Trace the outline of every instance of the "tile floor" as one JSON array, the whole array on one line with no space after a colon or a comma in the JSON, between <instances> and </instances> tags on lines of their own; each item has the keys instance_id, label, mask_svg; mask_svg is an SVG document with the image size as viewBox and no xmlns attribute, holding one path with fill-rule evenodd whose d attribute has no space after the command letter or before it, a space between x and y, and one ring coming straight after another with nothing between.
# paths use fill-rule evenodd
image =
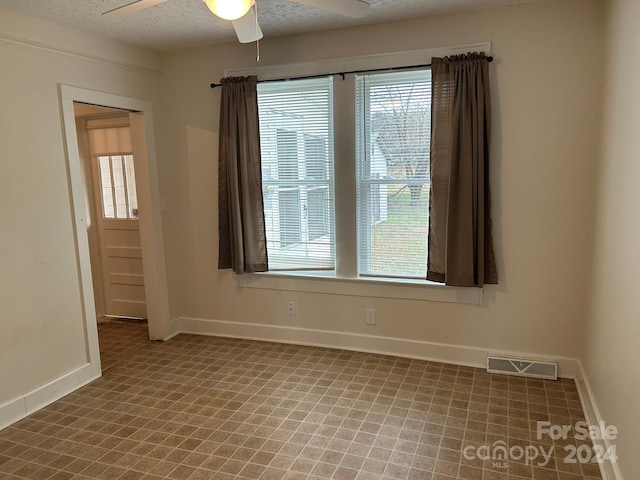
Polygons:
<instances>
[{"instance_id":1,"label":"tile floor","mask_svg":"<svg viewBox=\"0 0 640 480\"><path fill-rule=\"evenodd\" d=\"M0 432L0 479L9 479L223 479L335 479L506 480L510 479L569 480L601 478L596 464L564 463L565 447L582 443L571 438L555 443L547 437L536 440L536 421L547 420L554 424L571 425L584 418L574 383L570 380L544 381L489 374L479 369L385 356L328 349L189 335L181 335L165 343L147 341L146 325L111 321L98 326L105 371L103 377ZM554 448L548 464L540 468L539 461L483 459L468 457L477 447L502 441L510 447Z\"/></svg>"}]
</instances>

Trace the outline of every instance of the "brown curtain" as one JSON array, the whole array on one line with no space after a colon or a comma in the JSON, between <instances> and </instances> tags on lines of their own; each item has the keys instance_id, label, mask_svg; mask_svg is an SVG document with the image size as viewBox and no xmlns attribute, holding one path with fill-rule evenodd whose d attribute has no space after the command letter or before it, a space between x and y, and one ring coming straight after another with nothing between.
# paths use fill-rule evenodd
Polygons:
<instances>
[{"instance_id":1,"label":"brown curtain","mask_svg":"<svg viewBox=\"0 0 640 480\"><path fill-rule=\"evenodd\" d=\"M223 269L231 268L237 273L267 271L268 267L262 191L261 163L257 97L257 77L229 77L221 80L222 86L220 111L218 183L219 189L219 253L218 268Z\"/></svg>"},{"instance_id":2,"label":"brown curtain","mask_svg":"<svg viewBox=\"0 0 640 480\"><path fill-rule=\"evenodd\" d=\"M485 284L497 284L497 277L491 229L489 175L489 149L491 114L488 62L483 52L432 59L432 105L431 180L427 279L453 286L481 287Z\"/></svg>"}]
</instances>

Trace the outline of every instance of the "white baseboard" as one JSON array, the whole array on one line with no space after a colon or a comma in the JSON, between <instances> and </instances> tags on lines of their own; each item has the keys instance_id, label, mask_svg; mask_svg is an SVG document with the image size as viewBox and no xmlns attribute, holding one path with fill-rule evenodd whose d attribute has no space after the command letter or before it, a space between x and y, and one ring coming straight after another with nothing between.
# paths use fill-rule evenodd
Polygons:
<instances>
[{"instance_id":1,"label":"white baseboard","mask_svg":"<svg viewBox=\"0 0 640 480\"><path fill-rule=\"evenodd\" d=\"M575 379L576 384L587 423L590 425L600 425L604 420L599 410L589 382L581 362L579 362L579 367L578 374ZM601 474L603 480L623 480L617 463L613 463L608 461L599 464ZM599 440L594 440L594 445L599 445L605 453L612 444L608 439L601 439Z\"/></svg>"},{"instance_id":2,"label":"white baseboard","mask_svg":"<svg viewBox=\"0 0 640 480\"><path fill-rule=\"evenodd\" d=\"M66 374L51 382L30 392L25 395L0 405L0 430L12 424L46 406L94 380L100 377L100 374L96 375L92 373L92 368L91 364L86 364L79 368Z\"/></svg>"},{"instance_id":3,"label":"white baseboard","mask_svg":"<svg viewBox=\"0 0 640 480\"><path fill-rule=\"evenodd\" d=\"M179 334L182 333L180 329L181 323L181 318L180 317L176 318L170 321L168 333L162 340L167 341ZM188 332L183 332L186 333Z\"/></svg>"},{"instance_id":4,"label":"white baseboard","mask_svg":"<svg viewBox=\"0 0 640 480\"><path fill-rule=\"evenodd\" d=\"M486 359L489 354L522 358L528 358L546 361L556 361L558 365L558 376L565 378L575 378L579 375L580 365L578 360L570 358L559 358L541 354L508 351L421 341L391 337L386 337L363 334L250 323L246 323L184 317L179 317L172 322L174 335L179 332L185 333L256 340L341 349L419 359L480 368L486 368Z\"/></svg>"}]
</instances>

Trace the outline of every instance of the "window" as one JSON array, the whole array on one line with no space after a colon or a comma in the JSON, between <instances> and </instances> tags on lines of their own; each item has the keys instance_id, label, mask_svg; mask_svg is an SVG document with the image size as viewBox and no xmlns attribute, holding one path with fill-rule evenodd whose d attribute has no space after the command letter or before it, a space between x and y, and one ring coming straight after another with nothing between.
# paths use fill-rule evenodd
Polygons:
<instances>
[{"instance_id":1,"label":"window","mask_svg":"<svg viewBox=\"0 0 640 480\"><path fill-rule=\"evenodd\" d=\"M422 279L426 278L429 198L429 173L431 74L426 70L359 75L350 81L353 88L333 88L334 77L263 83L258 85L264 205L270 270L335 270L336 262L343 270L335 275L351 277L390 277ZM344 148L334 166L333 139L334 128L353 143L353 154L346 156ZM340 202L335 208L334 183L334 167L338 175L354 178L348 193L341 190ZM353 227L342 231L339 245L335 243L334 224L345 225L345 218Z\"/></svg>"},{"instance_id":2,"label":"window","mask_svg":"<svg viewBox=\"0 0 640 480\"><path fill-rule=\"evenodd\" d=\"M89 132L89 137L92 159L94 163L93 168L97 167L97 173L100 183L102 211L103 217L107 219L138 219L138 209L130 128L128 122L128 116L113 117L93 119L88 120L86 126Z\"/></svg>"},{"instance_id":3,"label":"window","mask_svg":"<svg viewBox=\"0 0 640 480\"><path fill-rule=\"evenodd\" d=\"M317 269L333 269L335 264L332 123L332 83L330 78L259 84L258 88L264 204L269 266L270 270Z\"/></svg>"},{"instance_id":4,"label":"window","mask_svg":"<svg viewBox=\"0 0 640 480\"><path fill-rule=\"evenodd\" d=\"M429 199L429 170L431 85L430 70L412 72L398 72L358 76L356 94L358 206L358 270L360 275L426 278Z\"/></svg>"},{"instance_id":5,"label":"window","mask_svg":"<svg viewBox=\"0 0 640 480\"><path fill-rule=\"evenodd\" d=\"M104 218L115 219L134 219L138 217L137 194L136 196L134 165L132 155L115 155L111 156L97 156L99 166L100 180L102 195L103 214Z\"/></svg>"}]
</instances>

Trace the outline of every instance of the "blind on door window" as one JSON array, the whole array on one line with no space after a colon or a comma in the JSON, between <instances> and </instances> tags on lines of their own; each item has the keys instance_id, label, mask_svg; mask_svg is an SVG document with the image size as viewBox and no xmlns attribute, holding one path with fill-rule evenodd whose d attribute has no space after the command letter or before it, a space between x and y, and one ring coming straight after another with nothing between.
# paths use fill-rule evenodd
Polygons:
<instances>
[{"instance_id":1,"label":"blind on door window","mask_svg":"<svg viewBox=\"0 0 640 480\"><path fill-rule=\"evenodd\" d=\"M130 130L129 126L110 128L98 128L88 125L88 129L93 155L108 155L128 153L132 153L132 144Z\"/></svg>"},{"instance_id":2,"label":"blind on door window","mask_svg":"<svg viewBox=\"0 0 640 480\"><path fill-rule=\"evenodd\" d=\"M97 159L98 163L100 180L102 205L104 218L119 219L134 219L138 218L138 210L137 195L135 187L135 175L134 164L132 155L116 155L112 156L99 156Z\"/></svg>"},{"instance_id":3,"label":"blind on door window","mask_svg":"<svg viewBox=\"0 0 640 480\"><path fill-rule=\"evenodd\" d=\"M269 270L333 269L335 254L333 176L332 103L332 79L326 78L265 83L258 84L258 96L264 206L269 266Z\"/></svg>"},{"instance_id":4,"label":"blind on door window","mask_svg":"<svg viewBox=\"0 0 640 480\"><path fill-rule=\"evenodd\" d=\"M102 209L103 217L110 219L138 219L138 208L135 184L135 175L130 128L128 125L103 127L103 125L123 124L128 121L128 117L120 117L106 119L88 120L87 125L92 157L97 164L97 169L100 182Z\"/></svg>"},{"instance_id":5,"label":"blind on door window","mask_svg":"<svg viewBox=\"0 0 640 480\"><path fill-rule=\"evenodd\" d=\"M428 233L429 195L429 171L431 88L431 70L384 73L358 76L356 80L356 100L357 160L358 262L359 274L365 276L393 276L411 278L425 278Z\"/></svg>"}]
</instances>

